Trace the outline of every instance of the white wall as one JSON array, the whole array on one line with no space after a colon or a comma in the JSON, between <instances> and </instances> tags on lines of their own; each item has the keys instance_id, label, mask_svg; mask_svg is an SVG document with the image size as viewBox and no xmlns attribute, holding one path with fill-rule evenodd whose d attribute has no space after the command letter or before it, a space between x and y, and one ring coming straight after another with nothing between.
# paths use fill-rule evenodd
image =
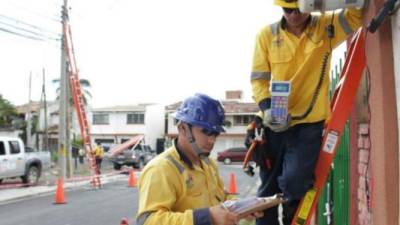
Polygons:
<instances>
[{"instance_id":1,"label":"white wall","mask_svg":"<svg viewBox=\"0 0 400 225\"><path fill-rule=\"evenodd\" d=\"M156 104L152 105L146 106L145 122L145 125L146 123L144 135L145 133L145 140L146 144L149 144L154 150L156 147L156 142L157 138L163 138L165 129L165 106L160 104Z\"/></svg>"},{"instance_id":2,"label":"white wall","mask_svg":"<svg viewBox=\"0 0 400 225\"><path fill-rule=\"evenodd\" d=\"M167 133L170 134L177 134L178 132L176 125L174 125L174 118L172 117L172 113L168 113L168 126Z\"/></svg>"},{"instance_id":3,"label":"white wall","mask_svg":"<svg viewBox=\"0 0 400 225\"><path fill-rule=\"evenodd\" d=\"M49 127L60 124L59 123L59 117L57 114L53 114L51 117L51 114L58 111L59 109L58 104L54 102L47 104L47 126ZM45 126L45 117L44 110L43 106L40 110L39 115L39 123L38 125L40 130L44 130Z\"/></svg>"},{"instance_id":4,"label":"white wall","mask_svg":"<svg viewBox=\"0 0 400 225\"><path fill-rule=\"evenodd\" d=\"M103 134L101 133L108 134L141 134L145 133L145 125L143 124L127 124L127 112L107 112L103 113L109 115L109 124L100 125L96 124L92 124L91 131L94 134ZM93 113L90 113L90 120L92 121L93 117Z\"/></svg>"},{"instance_id":5,"label":"white wall","mask_svg":"<svg viewBox=\"0 0 400 225\"><path fill-rule=\"evenodd\" d=\"M5 137L14 137L18 138L20 133L22 133L22 131L20 130L11 130L13 131L9 130L11 131L0 131L0 136Z\"/></svg>"},{"instance_id":6,"label":"white wall","mask_svg":"<svg viewBox=\"0 0 400 225\"><path fill-rule=\"evenodd\" d=\"M128 139L137 134L144 134L146 144L150 145L154 150L156 146L156 142L157 138L164 138L165 123L164 118L165 113L164 110L164 106L159 104L155 104L151 105L147 105L145 111L145 119L144 124L127 124L127 114L131 112L103 112L109 115L109 124L102 125L100 124L93 124L91 127L91 131L93 135L93 139L97 138L108 139L115 139L115 136L117 136L117 142L120 143L122 139ZM93 113L104 113L102 112L90 112L89 116L91 122L93 118ZM102 135L100 134L106 134L109 136Z\"/></svg>"}]
</instances>

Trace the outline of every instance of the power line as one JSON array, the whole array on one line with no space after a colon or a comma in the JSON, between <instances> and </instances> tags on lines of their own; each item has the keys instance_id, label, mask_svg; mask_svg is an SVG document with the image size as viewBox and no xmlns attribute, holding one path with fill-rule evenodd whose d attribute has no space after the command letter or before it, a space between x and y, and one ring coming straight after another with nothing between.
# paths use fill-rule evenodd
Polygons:
<instances>
[{"instance_id":1,"label":"power line","mask_svg":"<svg viewBox=\"0 0 400 225\"><path fill-rule=\"evenodd\" d=\"M8 33L22 37L27 38L32 40L41 41L45 41L44 39L36 37L30 35L24 34L9 30L9 29L4 28L0 27L0 30L5 32Z\"/></svg>"},{"instance_id":2,"label":"power line","mask_svg":"<svg viewBox=\"0 0 400 225\"><path fill-rule=\"evenodd\" d=\"M17 30L24 32L29 33L29 35L33 35L37 37L38 38L44 38L52 40L58 41L61 39L59 38L53 37L42 34L44 33L39 33L31 30L20 27L4 22L0 20L0 24L2 24Z\"/></svg>"},{"instance_id":3,"label":"power line","mask_svg":"<svg viewBox=\"0 0 400 225\"><path fill-rule=\"evenodd\" d=\"M60 34L56 32L44 29L45 28L39 27L38 26L28 23L27 23L18 19L7 16L0 14L0 18L1 17L5 19L13 22L17 24L21 24L35 29L40 31L44 33L47 33L60 36Z\"/></svg>"},{"instance_id":4,"label":"power line","mask_svg":"<svg viewBox=\"0 0 400 225\"><path fill-rule=\"evenodd\" d=\"M36 11L38 10L33 10L22 5L18 4L17 5L15 1L9 1L8 4L9 5L20 10L22 9L23 10L33 15L47 19L51 20L55 22L61 22L59 18L60 18L60 14L53 14L51 15L47 14L47 15L42 12ZM55 6L59 9L61 9L61 5L56 3L57 2L52 2L53 6Z\"/></svg>"}]
</instances>

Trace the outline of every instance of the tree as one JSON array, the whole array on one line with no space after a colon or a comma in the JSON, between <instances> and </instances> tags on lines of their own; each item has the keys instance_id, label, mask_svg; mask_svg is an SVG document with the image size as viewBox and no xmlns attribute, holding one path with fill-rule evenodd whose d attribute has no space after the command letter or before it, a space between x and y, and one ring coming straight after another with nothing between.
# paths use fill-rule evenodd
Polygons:
<instances>
[{"instance_id":1,"label":"tree","mask_svg":"<svg viewBox=\"0 0 400 225\"><path fill-rule=\"evenodd\" d=\"M83 96L83 100L85 105L87 105L88 101L88 98L91 98L92 96L89 90L87 90L91 87L91 83L86 79L80 79L79 82L82 90ZM58 100L60 96L60 80L58 79L54 79L52 82L58 85L57 90L56 88L57 95L56 99ZM73 105L73 102L72 95L70 95L70 104Z\"/></svg>"},{"instance_id":2,"label":"tree","mask_svg":"<svg viewBox=\"0 0 400 225\"><path fill-rule=\"evenodd\" d=\"M0 95L0 127L10 126L12 125L12 121L18 116L17 111L14 105L10 103L6 98L5 100L1 94Z\"/></svg>"}]
</instances>

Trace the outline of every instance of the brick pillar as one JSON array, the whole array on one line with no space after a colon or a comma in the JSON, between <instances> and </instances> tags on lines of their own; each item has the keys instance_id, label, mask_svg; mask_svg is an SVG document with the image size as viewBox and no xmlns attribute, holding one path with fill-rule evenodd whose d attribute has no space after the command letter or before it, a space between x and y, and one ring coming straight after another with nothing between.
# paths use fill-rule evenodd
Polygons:
<instances>
[{"instance_id":1,"label":"brick pillar","mask_svg":"<svg viewBox=\"0 0 400 225\"><path fill-rule=\"evenodd\" d=\"M369 124L360 124L358 128L358 139L357 137L358 145L357 143L358 149L358 189L357 193L358 205L358 217L359 225L372 225L372 217L371 209L372 203L371 199L372 187L371 177L372 179L370 168L371 170L370 161L370 149Z\"/></svg>"}]
</instances>

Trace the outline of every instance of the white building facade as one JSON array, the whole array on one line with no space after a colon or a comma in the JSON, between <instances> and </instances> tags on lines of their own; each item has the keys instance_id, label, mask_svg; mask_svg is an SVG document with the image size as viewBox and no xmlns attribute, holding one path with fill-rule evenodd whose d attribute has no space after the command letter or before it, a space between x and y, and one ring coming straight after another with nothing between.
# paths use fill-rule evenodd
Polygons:
<instances>
[{"instance_id":1,"label":"white building facade","mask_svg":"<svg viewBox=\"0 0 400 225\"><path fill-rule=\"evenodd\" d=\"M119 144L124 142L137 135L144 135L146 144L150 145L152 149L156 148L157 139L163 138L165 128L164 115L164 106L157 104L141 104L133 106L118 106L102 108L92 108L89 113L89 118L91 126L92 142L100 143L105 145L110 144Z\"/></svg>"}]
</instances>

